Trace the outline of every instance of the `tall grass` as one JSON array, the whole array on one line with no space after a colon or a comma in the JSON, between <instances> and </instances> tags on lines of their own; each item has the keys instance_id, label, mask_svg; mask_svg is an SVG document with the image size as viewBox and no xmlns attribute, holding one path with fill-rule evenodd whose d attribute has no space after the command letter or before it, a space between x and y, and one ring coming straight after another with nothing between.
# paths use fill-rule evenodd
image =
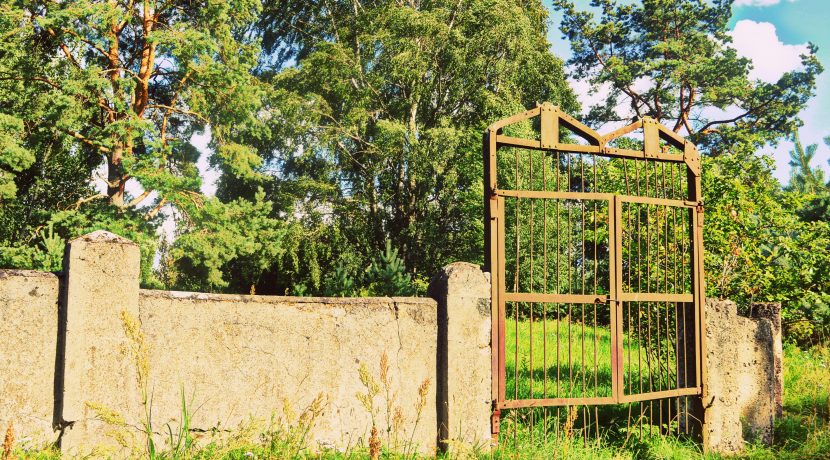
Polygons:
<instances>
[{"instance_id":1,"label":"tall grass","mask_svg":"<svg viewBox=\"0 0 830 460\"><path fill-rule=\"evenodd\" d=\"M429 457L417 453L411 443L411 433L404 432L399 407L388 388L391 380L388 363L381 357L378 374L365 366L359 371L366 390L364 404L375 417L386 420L386 432L376 435L380 445L374 453L369 445L353 445L341 450L323 447L312 449L306 448L306 437L322 415L327 402L321 394L306 408L298 412L286 403L282 416L272 418L271 424L256 437L249 436L255 427L242 428L245 433L230 437L195 440L189 422L189 408L183 392L181 424L177 427L167 426L166 444L148 449L149 441L136 443L143 447L127 453L134 458L221 460L279 459L288 458L353 459L369 458L374 454L383 459L412 459ZM577 420L585 415L583 407L562 408L562 417L550 422L558 424L552 430L553 436L543 437L539 431L526 430L530 420L508 416L503 420L502 431L507 434L516 425L518 443L506 438L494 449L453 440L447 459L526 459L691 459L698 458L719 459L717 455L704 455L696 443L672 436L663 436L652 430L640 431L636 425L629 426L621 422L623 418L603 420L599 436L593 430L587 434ZM822 345L806 351L788 344L784 350L784 416L776 421L775 440L773 446L750 445L737 459L830 459L830 349ZM14 445L14 430L9 428L2 452L10 458L45 460L60 460L61 454L53 449L32 449ZM423 411L428 382L424 382L417 403ZM529 335L519 332L519 345L529 350ZM559 326L549 325L550 331L559 330ZM603 339L601 330L597 335L598 343ZM109 458L123 458L118 454Z\"/></svg>"}]
</instances>

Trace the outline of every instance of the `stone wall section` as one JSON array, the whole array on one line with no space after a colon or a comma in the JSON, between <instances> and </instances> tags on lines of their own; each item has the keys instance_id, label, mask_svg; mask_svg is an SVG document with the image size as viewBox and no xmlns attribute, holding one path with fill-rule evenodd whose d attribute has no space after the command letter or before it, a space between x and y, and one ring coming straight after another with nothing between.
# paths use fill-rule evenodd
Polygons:
<instances>
[{"instance_id":1,"label":"stone wall section","mask_svg":"<svg viewBox=\"0 0 830 460\"><path fill-rule=\"evenodd\" d=\"M708 401L703 401L705 412L705 428L708 434L709 450L724 454L742 453L747 442L771 443L778 403L776 394L780 394L780 373L776 370L781 367L782 357L781 335L776 333L773 323L769 318L749 318L738 315L736 304L728 300L708 299L706 304L707 374Z\"/></svg>"},{"instance_id":2,"label":"stone wall section","mask_svg":"<svg viewBox=\"0 0 830 460\"><path fill-rule=\"evenodd\" d=\"M359 369L363 365L382 389L373 401L378 431L387 433L387 412L401 411L404 421L399 434L402 443L412 437L423 451L430 452L436 448L435 373L437 352L436 303L431 299L407 298L387 298L349 299L223 295L142 290L140 296L140 319L150 353L150 383L153 389L154 416L160 425L171 422L175 427L180 418L182 391L194 410L192 424L198 430L236 430L255 420L266 426L274 415L288 424L296 424L297 420L286 420L286 402L298 416L319 396L325 401L310 434L309 444L312 448L353 446L367 443L373 417L356 397L368 390L360 380ZM388 361L389 400L381 377L380 362L385 353ZM419 388L426 380L428 387L425 406L419 407Z\"/></svg>"},{"instance_id":3,"label":"stone wall section","mask_svg":"<svg viewBox=\"0 0 830 460\"><path fill-rule=\"evenodd\" d=\"M439 422L438 435L445 449L457 443L479 446L487 445L491 439L490 417L492 405L490 388L491 384L491 350L490 279L474 264L457 262L447 266L433 278L429 288L429 295L438 300L439 322L439 353L438 357L439 395L436 408Z\"/></svg>"},{"instance_id":4,"label":"stone wall section","mask_svg":"<svg viewBox=\"0 0 830 460\"><path fill-rule=\"evenodd\" d=\"M10 423L14 425L17 439L24 445L35 447L56 441L57 435L53 430L54 403L55 399L54 388L58 331L59 279L57 275L43 272L16 270L0 270L0 429L4 433Z\"/></svg>"},{"instance_id":5,"label":"stone wall section","mask_svg":"<svg viewBox=\"0 0 830 460\"><path fill-rule=\"evenodd\" d=\"M135 243L101 230L69 242L62 275L0 269L0 424L14 423L16 438L33 447L56 443L68 457L87 455L121 457L144 436L136 429L149 422L163 450L168 429L177 432L182 423L183 402L191 417L190 428L197 437L235 435L246 428L253 437L272 428L298 426L300 415L312 407L315 413L306 442L312 450L367 445L373 418L385 446L429 454L447 446L446 437L472 442L489 437L490 346L489 339L489 280L475 265L454 263L439 274L431 290L438 301L428 298L320 298L229 295L139 290L139 251ZM357 395L367 393L367 378L381 389L367 408ZM400 426L386 430L395 421Z\"/></svg>"}]
</instances>

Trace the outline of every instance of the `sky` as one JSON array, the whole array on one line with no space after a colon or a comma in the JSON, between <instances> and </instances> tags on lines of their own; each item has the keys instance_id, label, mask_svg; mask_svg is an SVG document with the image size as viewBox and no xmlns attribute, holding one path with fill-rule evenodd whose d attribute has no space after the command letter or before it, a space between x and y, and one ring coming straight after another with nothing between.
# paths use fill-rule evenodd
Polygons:
<instances>
[{"instance_id":1,"label":"sky","mask_svg":"<svg viewBox=\"0 0 830 460\"><path fill-rule=\"evenodd\" d=\"M783 73L800 67L799 55L806 52L808 41L818 46L818 58L827 69L817 80L816 95L800 115L804 124L799 133L803 145L819 144L814 164L830 172L830 148L821 140L830 134L830 0L735 0L733 7L733 16L729 24L734 47L740 54L753 60L754 68L749 76L774 83ZM789 177L789 152L794 147L791 141L781 141L777 147L767 146L758 153L772 155L776 162L775 176L784 183ZM570 48L559 29L560 21L559 13L551 9L551 28L548 37L554 53L565 60L570 57ZM570 81L585 110L602 95L598 94L588 95L588 87L584 82ZM575 0L577 9L590 10L590 0Z\"/></svg>"}]
</instances>

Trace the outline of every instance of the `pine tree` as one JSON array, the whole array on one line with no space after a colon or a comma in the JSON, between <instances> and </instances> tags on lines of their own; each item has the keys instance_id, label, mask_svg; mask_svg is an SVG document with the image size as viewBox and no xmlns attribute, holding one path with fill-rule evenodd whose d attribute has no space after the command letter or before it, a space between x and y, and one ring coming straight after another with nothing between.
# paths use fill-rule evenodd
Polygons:
<instances>
[{"instance_id":1,"label":"pine tree","mask_svg":"<svg viewBox=\"0 0 830 460\"><path fill-rule=\"evenodd\" d=\"M790 158L789 165L791 169L789 182L787 186L789 190L797 191L801 193L812 194L818 194L828 190L828 185L825 181L824 171L819 167L813 167L812 162L815 156L818 144L811 144L804 148L801 142L797 131L794 131L792 137L794 145L794 149L789 152ZM824 140L830 146L830 136Z\"/></svg>"}]
</instances>

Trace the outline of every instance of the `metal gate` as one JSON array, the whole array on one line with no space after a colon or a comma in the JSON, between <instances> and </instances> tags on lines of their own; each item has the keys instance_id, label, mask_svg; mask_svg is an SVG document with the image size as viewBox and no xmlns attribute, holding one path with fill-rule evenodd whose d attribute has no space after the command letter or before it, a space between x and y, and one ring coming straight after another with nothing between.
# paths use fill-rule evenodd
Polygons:
<instances>
[{"instance_id":1,"label":"metal gate","mask_svg":"<svg viewBox=\"0 0 830 460\"><path fill-rule=\"evenodd\" d=\"M486 260L492 277L492 366L493 434L498 435L502 410L640 402L640 416L651 416L651 425L689 430L690 399L699 406L705 369L700 359L705 349L703 312L702 213L699 154L693 144L653 120L645 119L603 136L548 103L491 125L484 135ZM547 409L536 417L549 417Z\"/></svg>"}]
</instances>

